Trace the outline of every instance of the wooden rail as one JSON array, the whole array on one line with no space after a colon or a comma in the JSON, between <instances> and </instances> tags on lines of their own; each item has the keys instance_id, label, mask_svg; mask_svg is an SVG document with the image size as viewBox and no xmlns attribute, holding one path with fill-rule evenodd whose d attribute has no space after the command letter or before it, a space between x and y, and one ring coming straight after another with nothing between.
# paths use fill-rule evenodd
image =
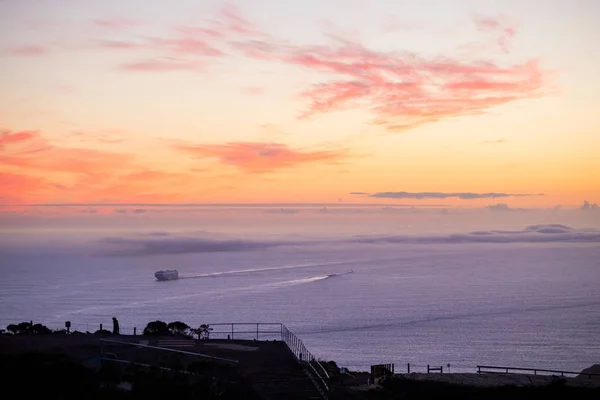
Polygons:
<instances>
[{"instance_id":1,"label":"wooden rail","mask_svg":"<svg viewBox=\"0 0 600 400\"><path fill-rule=\"evenodd\" d=\"M586 373L569 371L557 370L553 370L534 368L507 367L494 366L483 366L477 365L477 373L506 373L513 372L517 373L522 372L531 372L535 375L539 373L545 373L560 374L561 376L570 375L579 375L588 376L591 380L592 376L600 376L600 374L596 373Z\"/></svg>"}]
</instances>

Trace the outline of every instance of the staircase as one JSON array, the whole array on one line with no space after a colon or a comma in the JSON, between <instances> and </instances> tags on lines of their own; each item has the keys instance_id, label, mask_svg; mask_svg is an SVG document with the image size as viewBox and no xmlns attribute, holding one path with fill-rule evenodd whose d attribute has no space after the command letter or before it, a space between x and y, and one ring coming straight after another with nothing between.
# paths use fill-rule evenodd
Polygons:
<instances>
[{"instance_id":1,"label":"staircase","mask_svg":"<svg viewBox=\"0 0 600 400\"><path fill-rule=\"evenodd\" d=\"M301 400L324 399L308 371L305 363L300 363L285 343L281 342L271 342L268 347L268 352L263 347L260 359L256 357L246 360L244 356L240 355L240 365L245 372L245 376L251 384L256 393L266 400L282 400L286 399Z\"/></svg>"}]
</instances>

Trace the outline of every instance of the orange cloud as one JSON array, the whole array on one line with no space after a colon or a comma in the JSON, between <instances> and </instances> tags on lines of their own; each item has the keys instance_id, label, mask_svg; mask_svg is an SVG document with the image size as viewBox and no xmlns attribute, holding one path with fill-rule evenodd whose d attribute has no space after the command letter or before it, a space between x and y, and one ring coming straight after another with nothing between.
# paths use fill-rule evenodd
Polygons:
<instances>
[{"instance_id":1,"label":"orange cloud","mask_svg":"<svg viewBox=\"0 0 600 400\"><path fill-rule=\"evenodd\" d=\"M294 150L283 144L272 143L235 142L235 143L199 145L179 145L175 148L199 157L216 158L222 163L253 173L263 173L310 163L328 163L335 162L347 157L347 153L340 151L306 151Z\"/></svg>"},{"instance_id":2,"label":"orange cloud","mask_svg":"<svg viewBox=\"0 0 600 400\"><path fill-rule=\"evenodd\" d=\"M5 146L13 144L25 142L38 137L40 132L36 131L26 131L14 132L9 130L0 130L0 150L2 150Z\"/></svg>"},{"instance_id":3,"label":"orange cloud","mask_svg":"<svg viewBox=\"0 0 600 400\"><path fill-rule=\"evenodd\" d=\"M147 166L133 155L96 149L63 147L51 144L37 131L22 131L0 130L0 186L2 190L0 204L43 203L162 202L177 202L183 199L198 199L196 179L202 182L203 193L210 193L214 186L209 180L215 175L214 169L205 171L178 171L158 170L155 165ZM160 161L165 155L157 154L153 162ZM92 140L97 134L91 134Z\"/></svg>"}]
</instances>

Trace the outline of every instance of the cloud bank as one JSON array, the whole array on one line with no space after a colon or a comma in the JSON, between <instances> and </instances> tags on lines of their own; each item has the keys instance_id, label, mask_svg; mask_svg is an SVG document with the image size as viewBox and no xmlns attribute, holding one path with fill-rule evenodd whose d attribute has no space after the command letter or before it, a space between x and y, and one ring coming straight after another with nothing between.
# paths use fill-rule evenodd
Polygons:
<instances>
[{"instance_id":1,"label":"cloud bank","mask_svg":"<svg viewBox=\"0 0 600 400\"><path fill-rule=\"evenodd\" d=\"M538 225L531 225L522 230L497 230L475 231L464 234L424 235L412 236L414 235L399 235L369 236L353 238L349 241L356 243L373 244L381 243L404 244L450 244L473 243L600 243L600 231L596 230L576 229L560 224L542 224Z\"/></svg>"},{"instance_id":2,"label":"cloud bank","mask_svg":"<svg viewBox=\"0 0 600 400\"><path fill-rule=\"evenodd\" d=\"M497 193L499 192L480 193L464 192L410 192L401 191L397 192L379 192L375 193L355 192L349 193L352 195L361 195L375 198L398 199L415 199L419 200L426 199L438 199L457 198L466 200L479 199L488 199L512 197L523 197L544 196L544 194Z\"/></svg>"},{"instance_id":3,"label":"cloud bank","mask_svg":"<svg viewBox=\"0 0 600 400\"><path fill-rule=\"evenodd\" d=\"M289 241L263 240L219 240L200 238L172 236L166 233L142 238L110 237L102 239L101 243L106 246L104 255L123 256L138 256L168 254L227 252L239 252L265 250L276 247L294 245L292 246L356 244L417 244L426 245L449 244L487 244L534 243L600 243L600 231L592 229L577 229L561 224L540 224L529 226L521 230L487 230L464 233L432 235L392 235L358 236L340 239L302 240Z\"/></svg>"},{"instance_id":4,"label":"cloud bank","mask_svg":"<svg viewBox=\"0 0 600 400\"><path fill-rule=\"evenodd\" d=\"M217 252L235 252L264 250L271 247L284 245L287 242L279 241L273 241L229 240L218 240L189 237L173 237L163 234L163 236L157 236L153 238L140 238L108 237L101 240L101 244L107 246L104 255L123 256L136 256L170 254L208 253Z\"/></svg>"}]
</instances>

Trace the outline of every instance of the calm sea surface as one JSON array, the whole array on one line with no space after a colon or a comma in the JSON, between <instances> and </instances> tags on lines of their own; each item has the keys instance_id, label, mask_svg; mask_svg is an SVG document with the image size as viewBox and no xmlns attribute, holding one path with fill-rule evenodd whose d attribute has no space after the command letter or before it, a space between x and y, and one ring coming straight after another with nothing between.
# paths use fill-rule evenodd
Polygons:
<instances>
[{"instance_id":1,"label":"calm sea surface","mask_svg":"<svg viewBox=\"0 0 600 400\"><path fill-rule=\"evenodd\" d=\"M463 243L458 244L322 243L217 252L132 255L109 255L63 248L52 252L35 252L3 250L0 254L0 326L31 320L59 329L67 319L72 321L74 329L94 332L101 322L110 329L113 315L118 318L125 333L143 329L147 322L158 319L168 322L180 320L192 325L231 322L283 322L302 339L309 350L319 358L336 360L342 366L366 369L373 363L395 363L402 367L409 362L417 371L427 364L451 366L451 370L473 371L476 364L578 370L600 362L600 248L597 243ZM182 280L158 283L153 275L157 269L178 268Z\"/></svg>"}]
</instances>

